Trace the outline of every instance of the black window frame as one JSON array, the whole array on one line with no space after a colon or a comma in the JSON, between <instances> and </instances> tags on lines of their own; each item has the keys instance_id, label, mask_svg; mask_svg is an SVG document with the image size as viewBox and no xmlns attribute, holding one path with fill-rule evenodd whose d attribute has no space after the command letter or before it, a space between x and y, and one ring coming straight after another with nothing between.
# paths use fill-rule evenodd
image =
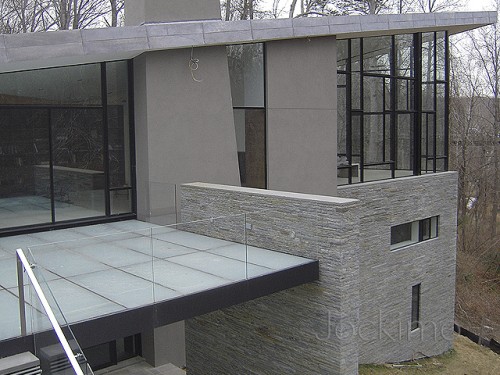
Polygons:
<instances>
[{"instance_id":1,"label":"black window frame","mask_svg":"<svg viewBox=\"0 0 500 375\"><path fill-rule=\"evenodd\" d=\"M412 58L410 66L413 71L410 75L401 75L397 67L396 35L391 36L390 61L390 74L368 72L364 72L363 68L364 64L363 43L366 38L356 38L338 41L338 43L347 42L347 56L342 56L341 69L336 70L338 74L345 75L345 82L338 89L345 89L346 107L338 109L345 112L345 145L338 145L337 149L346 152L337 155L347 159L347 163L337 167L340 170L346 169L347 184L367 182L374 179L366 179L366 170L373 168L388 169L391 173L381 179L391 179L409 176L416 176L425 173L434 173L448 170L449 152L448 148L449 128L449 37L447 31L436 31L425 35L433 34L433 54L434 77L431 82L434 89L432 101L434 105L433 111L423 110L422 53L423 44L422 39L423 33L405 34L413 36ZM390 93L390 105L386 108L384 102L384 108L376 114L383 115L384 128L382 152L383 160L367 163L365 159L364 118L375 113L365 111L363 100L364 96L364 83L365 77L378 77L389 81ZM405 147L406 157L405 168L398 168L398 121L406 116L402 115L409 115L409 130L410 144ZM438 85L444 86L444 116L443 154L438 155L436 146L437 142L437 89ZM437 51L438 37L443 34L444 52L444 79L437 79ZM398 82L406 82L408 93L407 98L408 104L406 109L398 108L398 99L397 92ZM353 123L359 123L359 139L353 140ZM354 108L352 101L354 91L359 97L360 108ZM353 75L360 75L359 87L353 87ZM354 165L359 168L359 177L355 182L353 170ZM353 152L353 141L359 143L359 152ZM353 72L352 61L359 62L359 69ZM390 138L388 143L385 138L386 127L389 127ZM434 123L431 127L428 122L423 121L423 116ZM425 143L422 138L423 131L426 136ZM443 168L438 168L438 162L443 164ZM422 163L425 156L425 166ZM388 153L390 158L385 158ZM429 170L428 165L433 165Z\"/></svg>"},{"instance_id":2,"label":"black window frame","mask_svg":"<svg viewBox=\"0 0 500 375\"><path fill-rule=\"evenodd\" d=\"M421 311L421 283L412 286L411 305L410 330L414 331L421 327L420 321Z\"/></svg>"},{"instance_id":3,"label":"black window frame","mask_svg":"<svg viewBox=\"0 0 500 375\"><path fill-rule=\"evenodd\" d=\"M59 229L117 221L128 219L136 219L137 215L136 170L135 130L134 115L133 60L116 60L108 63L123 62L127 64L128 94L128 109L129 113L128 124L128 129L130 160L129 170L130 176L130 186L117 188L110 186L109 155L107 91L107 77L106 70L107 62L102 62L74 65L70 67L90 65L100 65L101 104L91 106L87 108L100 108L102 112L103 146L104 194L104 215L66 220L56 220L55 214L54 191L54 173L53 169L54 161L52 146L50 146L50 191L51 221L42 223L0 228L0 237L33 233L55 229ZM110 195L113 191L130 191L131 197L131 211L126 213L112 214L111 210ZM0 108L37 108L46 109L49 113L58 108L70 108L70 106L58 105L48 105L0 104ZM43 71L50 69L66 68L69 66L57 66L53 67L31 70L43 73ZM52 125L49 123L49 142L52 138Z\"/></svg>"},{"instance_id":4,"label":"black window frame","mask_svg":"<svg viewBox=\"0 0 500 375\"><path fill-rule=\"evenodd\" d=\"M263 150L264 166L263 170L264 178L263 185L259 186L247 185L246 165L243 165L241 159L243 155L238 152L237 159L238 157L238 164L240 175L240 184L244 187L248 187L266 189L268 188L268 147L267 143L268 137L267 122L267 43L251 43L253 44L262 46L262 53L263 85L263 106L257 106L233 105L233 114L237 111L245 111L245 117L247 112L256 111L262 111L264 118L263 126L264 128L264 138ZM228 49L235 46L246 46L243 44L227 45Z\"/></svg>"},{"instance_id":5,"label":"black window frame","mask_svg":"<svg viewBox=\"0 0 500 375\"><path fill-rule=\"evenodd\" d=\"M439 237L439 216L432 216L427 218L399 224L391 226L390 250L393 251L412 245L430 240ZM406 239L401 241L395 242L397 233L395 233L398 229L405 226L409 226L411 236L410 239ZM427 226L427 233L424 232ZM417 228L413 227L417 226Z\"/></svg>"}]
</instances>

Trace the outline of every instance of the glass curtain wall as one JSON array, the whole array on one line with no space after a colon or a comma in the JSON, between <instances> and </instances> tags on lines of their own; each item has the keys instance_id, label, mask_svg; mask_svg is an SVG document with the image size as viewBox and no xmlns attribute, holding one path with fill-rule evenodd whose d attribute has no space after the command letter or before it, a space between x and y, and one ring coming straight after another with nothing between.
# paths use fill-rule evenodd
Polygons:
<instances>
[{"instance_id":1,"label":"glass curtain wall","mask_svg":"<svg viewBox=\"0 0 500 375\"><path fill-rule=\"evenodd\" d=\"M341 40L337 41L338 93L338 141L337 172L339 185L415 175L422 173L447 170L447 140L448 136L447 103L447 36L444 32L424 34L410 34Z\"/></svg>"},{"instance_id":2,"label":"glass curtain wall","mask_svg":"<svg viewBox=\"0 0 500 375\"><path fill-rule=\"evenodd\" d=\"M59 222L109 216L116 213L131 213L130 148L128 114L128 62L93 64L0 74L0 230L35 225L51 225ZM118 209L113 200L114 188L127 191L128 198L121 199Z\"/></svg>"},{"instance_id":3,"label":"glass curtain wall","mask_svg":"<svg viewBox=\"0 0 500 375\"><path fill-rule=\"evenodd\" d=\"M265 97L264 50L264 44L248 44L244 45L233 45L227 47L233 106L236 138L241 186L257 188L266 188L267 184L266 177L266 122Z\"/></svg>"}]
</instances>

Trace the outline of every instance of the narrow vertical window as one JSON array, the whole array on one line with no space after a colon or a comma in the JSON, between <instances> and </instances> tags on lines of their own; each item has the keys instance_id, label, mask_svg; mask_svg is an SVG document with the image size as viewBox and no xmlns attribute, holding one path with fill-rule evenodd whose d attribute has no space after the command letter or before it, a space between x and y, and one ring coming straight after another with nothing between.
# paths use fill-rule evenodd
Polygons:
<instances>
[{"instance_id":1,"label":"narrow vertical window","mask_svg":"<svg viewBox=\"0 0 500 375\"><path fill-rule=\"evenodd\" d=\"M229 46L227 50L233 106L236 138L241 186L259 188L266 188L266 122L265 97L264 50L264 44L249 44L247 45L237 45Z\"/></svg>"},{"instance_id":2,"label":"narrow vertical window","mask_svg":"<svg viewBox=\"0 0 500 375\"><path fill-rule=\"evenodd\" d=\"M420 327L420 322L419 324L420 316L420 290L421 284L417 284L412 287L412 298L411 319L411 329L412 331Z\"/></svg>"}]
</instances>

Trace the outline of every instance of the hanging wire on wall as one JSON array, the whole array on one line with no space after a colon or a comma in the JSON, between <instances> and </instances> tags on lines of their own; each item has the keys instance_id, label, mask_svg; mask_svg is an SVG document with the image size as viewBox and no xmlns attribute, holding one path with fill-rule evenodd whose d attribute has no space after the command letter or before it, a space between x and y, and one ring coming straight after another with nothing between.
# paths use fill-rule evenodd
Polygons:
<instances>
[{"instance_id":1,"label":"hanging wire on wall","mask_svg":"<svg viewBox=\"0 0 500 375\"><path fill-rule=\"evenodd\" d=\"M191 54L189 62L189 68L191 73L192 79L196 82L201 82L204 80L197 79L195 76L195 72L198 70L199 66L199 59L194 58L194 47L192 47L191 52Z\"/></svg>"}]
</instances>

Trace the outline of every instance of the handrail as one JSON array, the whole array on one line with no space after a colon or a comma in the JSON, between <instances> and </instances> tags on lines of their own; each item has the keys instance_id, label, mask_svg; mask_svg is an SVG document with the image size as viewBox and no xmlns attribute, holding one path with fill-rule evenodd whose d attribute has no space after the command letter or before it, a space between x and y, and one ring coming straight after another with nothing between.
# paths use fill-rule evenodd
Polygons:
<instances>
[{"instance_id":1,"label":"handrail","mask_svg":"<svg viewBox=\"0 0 500 375\"><path fill-rule=\"evenodd\" d=\"M17 249L16 251L18 259L20 260L32 284L43 307L50 321L53 328L56 333L63 348L74 370L77 375L84 375L76 358L61 328L58 323L56 318L37 279L22 249ZM21 285L22 289L25 286Z\"/></svg>"}]
</instances>

